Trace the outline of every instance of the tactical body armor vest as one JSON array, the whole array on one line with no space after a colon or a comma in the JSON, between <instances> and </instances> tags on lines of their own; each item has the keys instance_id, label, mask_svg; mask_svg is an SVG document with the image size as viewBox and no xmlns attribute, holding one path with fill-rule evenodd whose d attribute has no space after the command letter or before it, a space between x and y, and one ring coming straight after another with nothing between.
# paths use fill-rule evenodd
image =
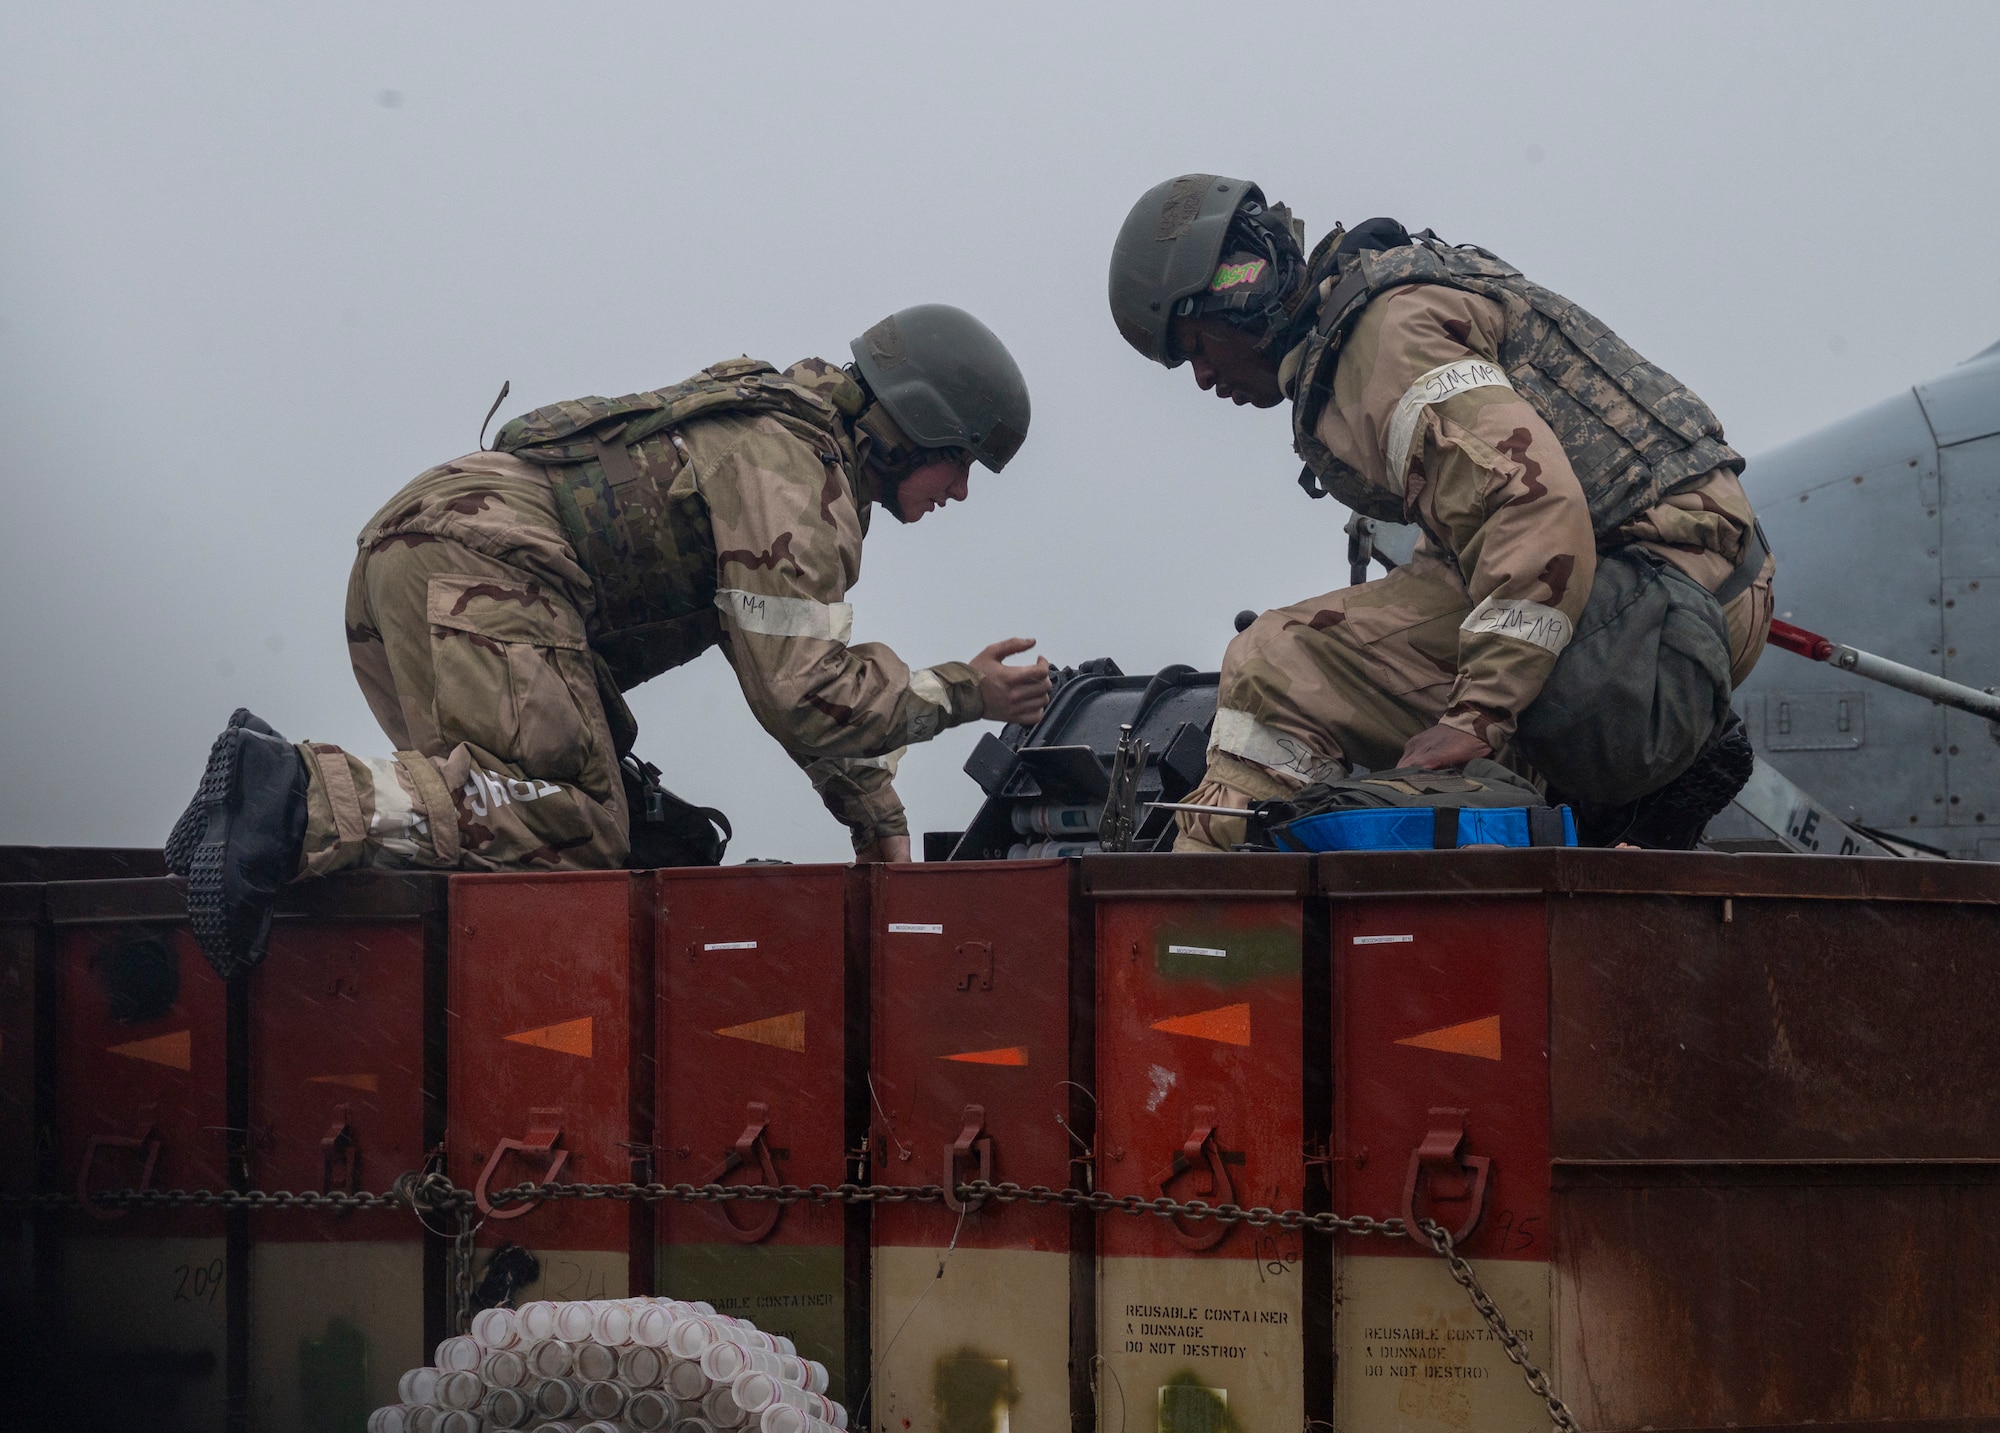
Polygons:
<instances>
[{"instance_id":1,"label":"tactical body armor vest","mask_svg":"<svg viewBox=\"0 0 2000 1433\"><path fill-rule=\"evenodd\" d=\"M1706 405L1673 377L1649 362L1580 306L1525 279L1520 272L1482 248L1448 245L1425 233L1403 247L1343 256L1334 288L1322 301L1297 375L1293 416L1295 448L1327 492L1363 515L1398 524L1407 520L1399 495L1376 486L1329 451L1313 434L1330 394L1342 345L1373 298L1403 284L1441 284L1478 294L1502 305L1507 332L1497 357L1514 388L1548 423L1565 451L1584 490L1599 547L1616 545L1613 536L1622 526L1720 465L1740 473L1745 461L1723 441L1722 425ZM1317 270L1310 282L1320 283L1329 275Z\"/></svg>"},{"instance_id":2,"label":"tactical body armor vest","mask_svg":"<svg viewBox=\"0 0 2000 1433\"><path fill-rule=\"evenodd\" d=\"M857 457L845 422L859 406L859 388L848 405L784 376L767 363L745 358L717 364L670 388L616 398L588 397L550 405L511 420L496 436L495 448L546 467L562 526L597 593L588 636L622 692L695 657L718 641L716 553L709 513L694 481L681 479L689 459L678 429L692 419L737 414L770 414L814 448L823 462L852 469Z\"/></svg>"}]
</instances>

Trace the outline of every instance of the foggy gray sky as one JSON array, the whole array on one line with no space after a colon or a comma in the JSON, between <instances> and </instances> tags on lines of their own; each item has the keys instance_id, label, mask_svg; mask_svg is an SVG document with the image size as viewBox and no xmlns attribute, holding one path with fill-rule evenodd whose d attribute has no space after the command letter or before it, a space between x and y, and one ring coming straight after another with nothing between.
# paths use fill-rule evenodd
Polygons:
<instances>
[{"instance_id":1,"label":"foggy gray sky","mask_svg":"<svg viewBox=\"0 0 2000 1433\"><path fill-rule=\"evenodd\" d=\"M909 528L877 522L854 599L856 640L885 640L915 665L965 657L1002 635L1034 636L1058 663L1110 654L1129 671L1218 663L1235 610L1293 601L1346 582L1340 510L1300 495L1283 413L1232 409L1138 358L1115 334L1103 298L1109 241L1143 188L1188 169L1251 176L1319 232L1380 213L1484 245L1590 309L1706 398L1752 455L1942 370L2000 338L2000 8L1985 6L920 5L26 5L0 5L0 744L0 843L158 843L194 787L210 739L241 703L292 736L387 752L347 668L340 614L355 532L418 470L468 450L501 379L514 385L502 417L560 398L660 386L726 356L846 358L846 340L893 308L933 300L971 308L1012 346L1034 394L1033 433L1004 477L975 469L972 500ZM635 692L643 753L681 794L726 808L739 830L730 858L845 859L847 840L745 707L718 652ZM962 826L979 795L959 767L983 723L911 751L900 783L917 831Z\"/></svg>"}]
</instances>

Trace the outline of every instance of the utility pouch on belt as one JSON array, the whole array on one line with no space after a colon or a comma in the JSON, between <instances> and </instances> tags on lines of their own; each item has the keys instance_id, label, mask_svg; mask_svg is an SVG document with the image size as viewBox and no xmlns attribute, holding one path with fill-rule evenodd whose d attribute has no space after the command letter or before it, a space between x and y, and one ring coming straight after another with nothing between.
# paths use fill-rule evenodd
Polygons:
<instances>
[{"instance_id":1,"label":"utility pouch on belt","mask_svg":"<svg viewBox=\"0 0 2000 1433\"><path fill-rule=\"evenodd\" d=\"M1397 769L1308 786L1286 803L1259 803L1290 810L1260 812L1275 844L1282 849L1329 850L1451 849L1466 845L1535 846L1576 845L1575 823L1567 808L1549 808L1533 785L1494 761L1480 759L1467 764L1462 773L1413 769Z\"/></svg>"},{"instance_id":2,"label":"utility pouch on belt","mask_svg":"<svg viewBox=\"0 0 2000 1433\"><path fill-rule=\"evenodd\" d=\"M1731 693L1728 629L1717 599L1667 561L1639 547L1627 546L1601 554L1585 610L1537 699L1521 714L1514 743L1562 796L1595 806L1617 806L1657 791L1689 768L1728 718Z\"/></svg>"},{"instance_id":3,"label":"utility pouch on belt","mask_svg":"<svg viewBox=\"0 0 2000 1433\"><path fill-rule=\"evenodd\" d=\"M621 762L630 826L630 850L626 864L631 870L678 866L719 866L733 831L726 815L714 808L697 806L667 790L658 782L659 768L629 753Z\"/></svg>"}]
</instances>

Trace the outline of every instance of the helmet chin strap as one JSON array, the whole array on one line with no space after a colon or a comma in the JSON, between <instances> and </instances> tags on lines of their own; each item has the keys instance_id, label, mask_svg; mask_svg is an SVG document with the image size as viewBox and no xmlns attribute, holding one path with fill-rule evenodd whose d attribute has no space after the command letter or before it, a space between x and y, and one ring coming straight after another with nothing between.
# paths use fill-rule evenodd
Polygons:
<instances>
[{"instance_id":1,"label":"helmet chin strap","mask_svg":"<svg viewBox=\"0 0 2000 1433\"><path fill-rule=\"evenodd\" d=\"M876 501L888 510L897 521L907 523L898 501L901 486L918 464L924 452L912 444L880 402L871 397L869 403L853 423L859 439L860 458Z\"/></svg>"}]
</instances>

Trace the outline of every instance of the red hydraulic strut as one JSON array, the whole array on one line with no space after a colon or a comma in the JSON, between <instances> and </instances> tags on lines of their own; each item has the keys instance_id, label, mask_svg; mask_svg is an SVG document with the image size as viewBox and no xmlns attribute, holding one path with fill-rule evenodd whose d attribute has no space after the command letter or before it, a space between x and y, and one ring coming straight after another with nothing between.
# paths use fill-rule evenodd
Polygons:
<instances>
[{"instance_id":1,"label":"red hydraulic strut","mask_svg":"<svg viewBox=\"0 0 2000 1433\"><path fill-rule=\"evenodd\" d=\"M1984 691L1836 642L1824 636L1783 621L1773 619L1767 640L1769 644L1815 661L1824 662L1860 676L1993 721L2000 721L2000 696L1989 690Z\"/></svg>"}]
</instances>

